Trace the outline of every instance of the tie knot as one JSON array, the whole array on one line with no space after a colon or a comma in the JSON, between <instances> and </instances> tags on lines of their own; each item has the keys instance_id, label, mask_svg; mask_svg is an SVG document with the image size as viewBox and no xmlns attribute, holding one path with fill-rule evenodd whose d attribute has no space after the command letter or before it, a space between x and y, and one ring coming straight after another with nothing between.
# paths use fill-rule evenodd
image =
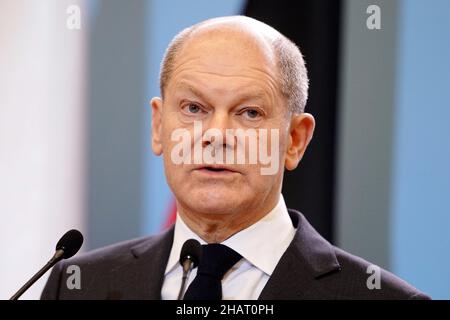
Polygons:
<instances>
[{"instance_id":1,"label":"tie knot","mask_svg":"<svg viewBox=\"0 0 450 320\"><path fill-rule=\"evenodd\" d=\"M222 279L226 272L243 257L238 253L232 249L224 245L220 244L209 244L202 246L202 258L198 267L198 274L208 275L220 279Z\"/></svg>"}]
</instances>

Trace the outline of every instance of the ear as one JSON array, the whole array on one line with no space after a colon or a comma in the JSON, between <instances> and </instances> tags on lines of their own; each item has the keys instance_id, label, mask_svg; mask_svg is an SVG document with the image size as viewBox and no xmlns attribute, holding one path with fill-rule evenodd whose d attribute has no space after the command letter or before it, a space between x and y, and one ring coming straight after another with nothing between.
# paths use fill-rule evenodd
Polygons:
<instances>
[{"instance_id":1,"label":"ear","mask_svg":"<svg viewBox=\"0 0 450 320\"><path fill-rule=\"evenodd\" d=\"M292 116L291 121L289 134L285 157L285 166L287 170L293 170L297 167L305 152L307 147L310 142L312 138L315 126L315 122L314 118L311 114L305 113L300 114L296 114Z\"/></svg>"},{"instance_id":2,"label":"ear","mask_svg":"<svg viewBox=\"0 0 450 320\"><path fill-rule=\"evenodd\" d=\"M163 104L162 99L158 97L155 97L151 99L150 105L151 103L152 115L151 123L152 131L152 139L151 137L152 145L152 150L155 155L161 155L163 150L161 141L162 135L162 108Z\"/></svg>"}]
</instances>

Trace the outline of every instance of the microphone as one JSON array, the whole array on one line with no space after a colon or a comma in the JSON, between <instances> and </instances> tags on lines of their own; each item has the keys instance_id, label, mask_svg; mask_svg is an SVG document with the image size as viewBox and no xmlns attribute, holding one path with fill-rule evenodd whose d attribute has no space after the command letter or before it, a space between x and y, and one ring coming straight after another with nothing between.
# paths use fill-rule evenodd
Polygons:
<instances>
[{"instance_id":1,"label":"microphone","mask_svg":"<svg viewBox=\"0 0 450 320\"><path fill-rule=\"evenodd\" d=\"M56 251L52 258L48 261L46 265L42 268L9 299L11 300L16 300L30 287L44 274L60 260L69 258L76 254L82 246L83 240L83 236L80 231L73 229L65 233L58 242L56 246Z\"/></svg>"},{"instance_id":2,"label":"microphone","mask_svg":"<svg viewBox=\"0 0 450 320\"><path fill-rule=\"evenodd\" d=\"M181 251L180 258L179 262L183 268L183 274L181 286L178 297L178 301L183 299L186 288L187 279L188 279L191 272L195 267L197 267L200 261L202 253L202 249L201 245L198 240L193 239L189 239L184 243Z\"/></svg>"}]
</instances>

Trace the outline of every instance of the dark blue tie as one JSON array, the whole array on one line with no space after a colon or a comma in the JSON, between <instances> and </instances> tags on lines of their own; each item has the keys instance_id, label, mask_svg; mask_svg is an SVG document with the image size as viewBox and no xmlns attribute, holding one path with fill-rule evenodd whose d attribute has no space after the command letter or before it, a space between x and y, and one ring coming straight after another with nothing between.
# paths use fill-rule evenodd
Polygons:
<instances>
[{"instance_id":1,"label":"dark blue tie","mask_svg":"<svg viewBox=\"0 0 450 320\"><path fill-rule=\"evenodd\" d=\"M184 296L184 300L222 300L222 288L221 281L226 272L243 257L232 249L224 245L217 244L202 245L202 257L197 271L197 275L188 288Z\"/></svg>"}]
</instances>

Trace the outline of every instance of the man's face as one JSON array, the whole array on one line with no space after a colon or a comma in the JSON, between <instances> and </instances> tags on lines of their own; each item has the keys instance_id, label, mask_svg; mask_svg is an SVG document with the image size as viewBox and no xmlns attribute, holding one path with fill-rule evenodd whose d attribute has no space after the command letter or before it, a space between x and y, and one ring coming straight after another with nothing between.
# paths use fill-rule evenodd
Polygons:
<instances>
[{"instance_id":1,"label":"man's face","mask_svg":"<svg viewBox=\"0 0 450 320\"><path fill-rule=\"evenodd\" d=\"M170 186L176 197L179 206L190 211L205 214L224 214L249 213L262 210L269 211L276 203L281 187L286 146L289 140L289 131L290 119L287 114L286 103L279 92L275 58L269 48L255 41L249 41L248 37L239 38L238 34L231 34L227 37L219 37L215 34L202 36L187 43L178 55L169 81L165 90L164 101L152 99L153 115L153 148L156 154L163 153L166 177ZM273 174L261 174L261 167L268 167L259 163L249 164L249 152L258 152L247 143L245 150L246 159L245 164L236 164L236 156L234 162L217 165L193 163L194 145L199 143L203 151L208 145L225 150L232 148L235 152L242 145L226 137L226 129L255 129L258 143L261 137L261 129L267 129L268 152L270 156L271 144L278 144L277 155L271 155L280 164ZM174 141L172 134L181 130L190 133L192 138L189 143L191 151L190 161L182 163L174 163L172 152L174 147L180 144L179 140ZM194 134L194 123L200 124L204 132L213 127L223 133L223 144L209 138L202 141L202 137ZM271 130L277 130L279 139L271 139Z\"/></svg>"}]
</instances>

